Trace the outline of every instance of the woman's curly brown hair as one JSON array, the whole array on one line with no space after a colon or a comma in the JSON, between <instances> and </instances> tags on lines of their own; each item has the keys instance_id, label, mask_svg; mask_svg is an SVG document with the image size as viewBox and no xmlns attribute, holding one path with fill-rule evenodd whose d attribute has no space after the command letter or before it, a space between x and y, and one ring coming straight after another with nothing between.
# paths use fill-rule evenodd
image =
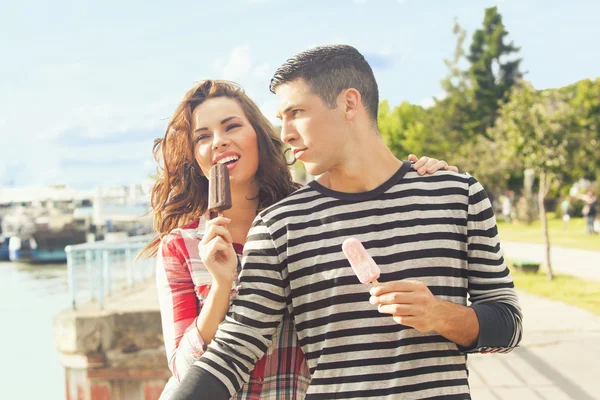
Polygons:
<instances>
[{"instance_id":1,"label":"woman's curly brown hair","mask_svg":"<svg viewBox=\"0 0 600 400\"><path fill-rule=\"evenodd\" d=\"M208 180L202 174L199 166L194 157L194 146L192 138L192 115L195 108L210 98L225 97L234 99L238 102L255 131L257 136L259 164L255 177L259 187L259 211L284 198L297 189L298 185L293 182L290 171L283 152L283 143L278 137L272 125L260 111L256 104L248 97L240 86L233 82L217 80L204 80L188 91L170 119L164 138L155 139L153 150L154 157L158 164L158 176L151 192L151 203L154 214L153 227L158 236L147 245L140 253L151 257L156 255L161 239L174 229L199 218L206 211L208 203Z\"/></svg>"}]
</instances>

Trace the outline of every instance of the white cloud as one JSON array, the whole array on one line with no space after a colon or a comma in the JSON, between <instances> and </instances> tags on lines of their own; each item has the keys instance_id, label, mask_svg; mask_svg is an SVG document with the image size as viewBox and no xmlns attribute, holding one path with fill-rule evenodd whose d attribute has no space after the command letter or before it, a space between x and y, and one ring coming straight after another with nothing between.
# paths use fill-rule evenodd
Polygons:
<instances>
[{"instance_id":1,"label":"white cloud","mask_svg":"<svg viewBox=\"0 0 600 400\"><path fill-rule=\"evenodd\" d=\"M49 131L40 132L35 139L47 138L54 138L67 132L76 131L85 131L86 137L97 138L120 135L127 132L144 130L148 131L161 130L166 126L166 120L175 106L171 99L163 99L155 103L134 105L122 104L84 104L72 109L65 115L50 125Z\"/></svg>"},{"instance_id":2,"label":"white cloud","mask_svg":"<svg viewBox=\"0 0 600 400\"><path fill-rule=\"evenodd\" d=\"M233 48L227 59L221 58L216 59L213 65L214 72L216 77L234 81L244 85L245 88L261 85L264 91L264 84L268 82L273 71L269 63L265 62L260 63L254 60L251 55L250 47L247 45L241 45Z\"/></svg>"},{"instance_id":3,"label":"white cloud","mask_svg":"<svg viewBox=\"0 0 600 400\"><path fill-rule=\"evenodd\" d=\"M443 92L439 94L425 99L420 102L419 105L424 108L429 108L435 105L436 103L435 99L439 100L437 101L443 100L446 96L446 94L447 93Z\"/></svg>"},{"instance_id":4,"label":"white cloud","mask_svg":"<svg viewBox=\"0 0 600 400\"><path fill-rule=\"evenodd\" d=\"M0 187L13 184L17 186L62 183L73 186L88 186L92 183L100 184L137 182L155 171L155 163L151 156L152 138L162 136L168 120L181 97L181 91L168 89L158 97L150 100L137 96L98 98L81 97L76 101L56 107L41 108L36 118L44 123L35 130L23 122L24 111L14 117L10 113L0 116L0 126L3 143L3 156L0 160ZM205 71L211 77L230 79L241 83L251 98L255 100L269 120L275 123L276 98L268 93L268 83L272 73L272 65L262 59L253 58L250 47L243 44L234 48L221 59L215 61L213 72ZM47 66L37 73L46 77L67 72L77 74L87 67L82 64L73 64L65 66ZM128 164L122 160L131 160Z\"/></svg>"},{"instance_id":5,"label":"white cloud","mask_svg":"<svg viewBox=\"0 0 600 400\"><path fill-rule=\"evenodd\" d=\"M0 120L0 127L4 126L3 133L8 133L10 140L3 139L3 156L0 160L0 187L8 185L24 186L33 185L46 185L62 183L72 186L86 186L119 182L123 183L138 182L154 170L152 156L152 139L163 134L168 119L178 100L165 98L150 104L83 104L64 111L47 114L46 125L39 130L30 129L29 125L23 125L21 120ZM127 164L120 164L120 160L132 160Z\"/></svg>"},{"instance_id":6,"label":"white cloud","mask_svg":"<svg viewBox=\"0 0 600 400\"><path fill-rule=\"evenodd\" d=\"M273 72L269 63L264 63L255 67L254 66L252 73L253 77L262 80L269 80Z\"/></svg>"},{"instance_id":7,"label":"white cloud","mask_svg":"<svg viewBox=\"0 0 600 400\"><path fill-rule=\"evenodd\" d=\"M277 99L274 97L262 103L259 107L261 111L270 122L274 125L280 125L281 122L276 116L278 104Z\"/></svg>"},{"instance_id":8,"label":"white cloud","mask_svg":"<svg viewBox=\"0 0 600 400\"><path fill-rule=\"evenodd\" d=\"M227 60L220 58L214 61L214 68L219 76L221 78L234 81L238 81L247 76L251 70L252 60L250 54L250 50L248 45L243 45L234 48L230 54Z\"/></svg>"}]
</instances>

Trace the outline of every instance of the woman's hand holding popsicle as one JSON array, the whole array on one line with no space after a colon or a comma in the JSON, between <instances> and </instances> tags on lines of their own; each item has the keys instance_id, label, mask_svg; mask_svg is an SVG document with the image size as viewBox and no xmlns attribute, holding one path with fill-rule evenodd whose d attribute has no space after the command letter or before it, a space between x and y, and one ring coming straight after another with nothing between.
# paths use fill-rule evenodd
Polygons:
<instances>
[{"instance_id":1,"label":"woman's hand holding popsicle","mask_svg":"<svg viewBox=\"0 0 600 400\"><path fill-rule=\"evenodd\" d=\"M232 237L227 227L231 220L225 217L220 216L206 221L206 228L202 239L199 245L199 250L200 256L204 264L214 279L214 284L221 284L230 288L236 272L238 259L232 244Z\"/></svg>"}]
</instances>

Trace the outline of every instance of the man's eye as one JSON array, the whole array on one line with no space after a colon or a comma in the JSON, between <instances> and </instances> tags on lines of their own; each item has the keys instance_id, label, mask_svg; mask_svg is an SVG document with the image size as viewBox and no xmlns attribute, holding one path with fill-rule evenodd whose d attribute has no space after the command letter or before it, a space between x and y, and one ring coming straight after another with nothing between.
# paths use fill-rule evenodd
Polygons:
<instances>
[{"instance_id":1,"label":"man's eye","mask_svg":"<svg viewBox=\"0 0 600 400\"><path fill-rule=\"evenodd\" d=\"M294 109L293 111L292 109L292 115L295 116L303 110L298 109Z\"/></svg>"}]
</instances>

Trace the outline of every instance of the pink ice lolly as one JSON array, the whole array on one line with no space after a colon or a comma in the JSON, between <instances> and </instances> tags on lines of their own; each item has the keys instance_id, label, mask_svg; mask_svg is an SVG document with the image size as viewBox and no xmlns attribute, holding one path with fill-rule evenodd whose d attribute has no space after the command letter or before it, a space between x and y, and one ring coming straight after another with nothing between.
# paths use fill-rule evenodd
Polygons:
<instances>
[{"instance_id":1,"label":"pink ice lolly","mask_svg":"<svg viewBox=\"0 0 600 400\"><path fill-rule=\"evenodd\" d=\"M350 264L361 283L365 284L373 282L376 286L378 284L377 280L380 276L380 269L358 239L352 238L348 238L343 242L342 249Z\"/></svg>"}]
</instances>

